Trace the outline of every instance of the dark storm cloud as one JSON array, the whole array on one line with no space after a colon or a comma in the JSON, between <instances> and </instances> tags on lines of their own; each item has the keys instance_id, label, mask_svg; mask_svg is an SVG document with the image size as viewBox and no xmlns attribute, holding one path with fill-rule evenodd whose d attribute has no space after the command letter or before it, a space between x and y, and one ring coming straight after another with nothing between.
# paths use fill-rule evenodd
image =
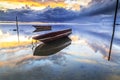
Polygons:
<instances>
[{"instance_id":1,"label":"dark storm cloud","mask_svg":"<svg viewBox=\"0 0 120 80\"><path fill-rule=\"evenodd\" d=\"M42 22L47 21L51 21L49 22L56 21L65 21L73 19L77 17L79 15L75 12L70 10L65 10L67 9L56 7L58 8L47 8L41 11L36 11L28 9L22 10L24 9L18 10L8 10L7 12L1 11L0 12L1 15L0 18L1 21L15 21L15 16L18 16L19 17L19 21L44 21Z\"/></svg>"},{"instance_id":2,"label":"dark storm cloud","mask_svg":"<svg viewBox=\"0 0 120 80\"><path fill-rule=\"evenodd\" d=\"M15 21L15 17L18 16L21 22L23 20L24 21L25 20L26 21L30 21L35 19L36 15L37 14L33 13L35 12L29 9L24 10L20 9L22 10L16 10L18 9L14 10L11 9L11 10L6 11L8 12L0 11L1 17L0 15L0 20L5 21ZM33 17L33 15L34 15L34 16ZM28 19L29 19L30 20L28 20Z\"/></svg>"},{"instance_id":3,"label":"dark storm cloud","mask_svg":"<svg viewBox=\"0 0 120 80\"><path fill-rule=\"evenodd\" d=\"M103 14L107 13L107 14L111 12L115 11L116 1L117 0L91 0L93 1L89 3L90 7L85 9L83 9L83 13L86 13L86 15L92 15ZM120 5L120 2L119 3Z\"/></svg>"}]
</instances>

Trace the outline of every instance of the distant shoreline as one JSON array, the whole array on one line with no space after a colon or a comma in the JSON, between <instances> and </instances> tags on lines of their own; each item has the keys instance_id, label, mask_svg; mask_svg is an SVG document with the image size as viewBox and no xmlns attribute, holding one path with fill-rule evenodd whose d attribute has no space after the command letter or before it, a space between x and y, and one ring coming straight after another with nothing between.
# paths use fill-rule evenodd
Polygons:
<instances>
[{"instance_id":1,"label":"distant shoreline","mask_svg":"<svg viewBox=\"0 0 120 80\"><path fill-rule=\"evenodd\" d=\"M47 22L49 23L45 22L19 22L20 25L24 24L25 25L82 25L79 23L71 23L67 22L69 23L61 22ZM16 22L14 21L0 21L0 24L5 25L16 25Z\"/></svg>"}]
</instances>

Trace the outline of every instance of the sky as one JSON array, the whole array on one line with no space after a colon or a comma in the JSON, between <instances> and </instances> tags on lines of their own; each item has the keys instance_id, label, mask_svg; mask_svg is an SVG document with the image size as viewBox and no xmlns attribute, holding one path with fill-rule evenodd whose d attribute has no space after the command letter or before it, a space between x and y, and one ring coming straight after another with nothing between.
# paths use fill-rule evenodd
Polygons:
<instances>
[{"instance_id":1,"label":"sky","mask_svg":"<svg viewBox=\"0 0 120 80\"><path fill-rule=\"evenodd\" d=\"M19 21L26 22L58 22L63 22L72 20L88 16L90 17L95 16L99 16L97 17L104 15L105 18L107 16L112 17L110 16L114 14L110 14L110 13L114 12L115 8L116 0L0 0L0 21L15 21L15 17L13 16L18 16L19 20Z\"/></svg>"}]
</instances>

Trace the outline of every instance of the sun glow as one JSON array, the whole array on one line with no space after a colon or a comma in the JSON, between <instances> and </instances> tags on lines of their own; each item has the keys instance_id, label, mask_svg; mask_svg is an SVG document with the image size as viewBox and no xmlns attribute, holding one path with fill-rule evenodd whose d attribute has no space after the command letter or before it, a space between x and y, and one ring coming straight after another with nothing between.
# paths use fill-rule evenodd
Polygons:
<instances>
[{"instance_id":1,"label":"sun glow","mask_svg":"<svg viewBox=\"0 0 120 80\"><path fill-rule=\"evenodd\" d=\"M24 38L20 37L20 42L16 41L12 39L12 40L9 39L3 42L0 42L0 48L8 48L15 47L28 45L36 42L35 40ZM9 42L9 40L10 40L10 41Z\"/></svg>"},{"instance_id":2,"label":"sun glow","mask_svg":"<svg viewBox=\"0 0 120 80\"><path fill-rule=\"evenodd\" d=\"M0 39L1 37L0 42L0 48L7 48L21 46L31 44L33 43L31 42L36 42L35 40L31 40L33 39L28 37L22 36L18 37L20 38L20 42L18 44L18 40L17 35L11 35L8 33L4 34L0 29Z\"/></svg>"},{"instance_id":3,"label":"sun glow","mask_svg":"<svg viewBox=\"0 0 120 80\"><path fill-rule=\"evenodd\" d=\"M60 0L62 1L56 0L58 1L54 0L39 0L41 1L37 0L0 0L0 7L10 9L17 9L22 8L27 6L28 7L32 9L39 10L43 9L49 6L52 8L59 7L61 7L74 10L80 10L80 6L87 6L88 4L91 0L71 0L73 1L69 0Z\"/></svg>"}]
</instances>

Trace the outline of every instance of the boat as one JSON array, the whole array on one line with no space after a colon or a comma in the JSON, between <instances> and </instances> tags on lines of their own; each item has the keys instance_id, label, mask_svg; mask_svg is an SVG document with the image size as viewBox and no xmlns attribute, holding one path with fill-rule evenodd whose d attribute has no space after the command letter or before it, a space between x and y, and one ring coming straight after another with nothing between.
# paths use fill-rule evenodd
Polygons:
<instances>
[{"instance_id":1,"label":"boat","mask_svg":"<svg viewBox=\"0 0 120 80\"><path fill-rule=\"evenodd\" d=\"M71 44L71 39L67 37L65 37L63 38L57 39L51 42L47 43L43 43L36 47L33 54L35 56L47 56L52 55L60 51L65 48Z\"/></svg>"},{"instance_id":2,"label":"boat","mask_svg":"<svg viewBox=\"0 0 120 80\"><path fill-rule=\"evenodd\" d=\"M44 31L51 30L51 26L45 25L41 26L43 25L34 25L32 26L36 28L37 29L32 32L35 32Z\"/></svg>"},{"instance_id":3,"label":"boat","mask_svg":"<svg viewBox=\"0 0 120 80\"><path fill-rule=\"evenodd\" d=\"M40 35L33 37L33 39L38 40L45 43L56 40L57 39L68 36L69 35L72 33L72 29L64 29L66 30L62 30L54 32L46 33L47 34Z\"/></svg>"}]
</instances>

